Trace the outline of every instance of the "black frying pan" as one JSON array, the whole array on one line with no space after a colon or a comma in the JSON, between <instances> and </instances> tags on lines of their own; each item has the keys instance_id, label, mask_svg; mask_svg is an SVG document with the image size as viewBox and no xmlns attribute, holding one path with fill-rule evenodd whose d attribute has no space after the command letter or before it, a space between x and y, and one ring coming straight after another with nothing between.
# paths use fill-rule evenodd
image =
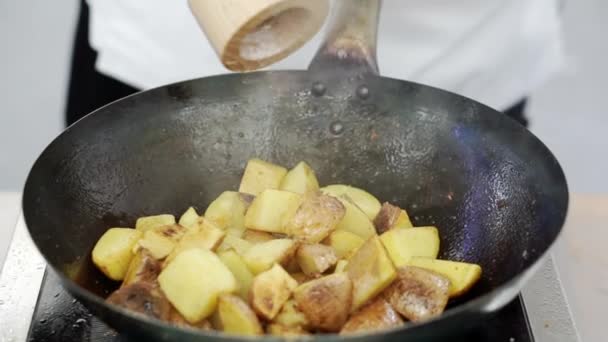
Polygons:
<instances>
[{"instance_id":1,"label":"black frying pan","mask_svg":"<svg viewBox=\"0 0 608 342\"><path fill-rule=\"evenodd\" d=\"M201 339L229 341L238 339L215 333L179 329L105 303L103 298L118 285L107 281L91 264L90 253L97 239L111 226L133 226L137 217L160 213L180 214L191 204L202 210L224 190L236 188L247 159L255 156L288 166L305 159L316 170L321 184L346 183L370 190L377 197L408 209L416 225L438 225L441 238L441 258L479 263L485 272L482 279L469 295L452 305L443 316L428 322L362 337L314 336L320 340L424 340L469 327L512 300L533 272L560 232L567 208L568 194L563 172L550 151L529 131L497 111L469 99L431 87L377 76L373 45L378 9L378 1L359 0L342 3L342 16L308 71L263 72L216 76L174 84L133 95L95 111L66 130L48 146L33 166L25 187L22 207L31 236L51 267L59 274L65 287L88 308L120 332L149 339L189 341Z\"/></svg>"}]
</instances>

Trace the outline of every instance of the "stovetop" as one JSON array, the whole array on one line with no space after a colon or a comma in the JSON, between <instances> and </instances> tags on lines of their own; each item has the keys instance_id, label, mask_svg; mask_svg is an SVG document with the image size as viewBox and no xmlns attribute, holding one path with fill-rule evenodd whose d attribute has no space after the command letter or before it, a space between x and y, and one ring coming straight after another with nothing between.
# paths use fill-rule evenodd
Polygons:
<instances>
[{"instance_id":1,"label":"stovetop","mask_svg":"<svg viewBox=\"0 0 608 342\"><path fill-rule=\"evenodd\" d=\"M43 341L47 342L64 341L133 342L118 334L94 316L89 313L86 308L65 291L54 273L45 268L44 261L36 249L21 218L16 228L0 278L0 341ZM449 336L450 341L483 342L487 341L498 342L579 342L576 332L553 260L549 255L545 264L520 295L512 302L493 316L484 321L478 328L460 336Z\"/></svg>"}]
</instances>

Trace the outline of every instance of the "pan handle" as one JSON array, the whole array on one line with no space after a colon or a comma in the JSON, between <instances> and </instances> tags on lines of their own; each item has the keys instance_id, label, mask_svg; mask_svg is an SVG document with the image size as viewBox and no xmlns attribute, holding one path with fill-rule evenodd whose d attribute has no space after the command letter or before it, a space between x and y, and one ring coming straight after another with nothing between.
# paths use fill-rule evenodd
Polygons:
<instances>
[{"instance_id":1,"label":"pan handle","mask_svg":"<svg viewBox=\"0 0 608 342\"><path fill-rule=\"evenodd\" d=\"M376 56L376 44L379 14L382 0L343 0L334 2L330 27L323 43L309 66L310 71L319 71L338 70L352 73L377 75L379 73Z\"/></svg>"}]
</instances>

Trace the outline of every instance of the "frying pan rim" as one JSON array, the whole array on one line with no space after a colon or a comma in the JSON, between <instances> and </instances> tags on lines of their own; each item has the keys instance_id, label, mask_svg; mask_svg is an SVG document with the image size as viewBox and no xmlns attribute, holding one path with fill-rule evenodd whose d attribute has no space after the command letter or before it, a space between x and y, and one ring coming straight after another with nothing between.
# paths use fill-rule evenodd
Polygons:
<instances>
[{"instance_id":1,"label":"frying pan rim","mask_svg":"<svg viewBox=\"0 0 608 342\"><path fill-rule=\"evenodd\" d=\"M139 314L115 305L106 303L104 299L79 285L60 271L50 262L42 251L37 240L33 238L28 220L31 205L26 205L27 195L35 193L30 189L32 174L47 151L83 121L95 114L103 111L107 108L132 97L174 86L179 86L199 82L211 82L217 78L252 78L270 75L290 74L307 75L311 82L316 78L322 78L322 75L306 70L271 70L253 72L245 74L234 73L222 74L180 81L137 92L112 102L97 109L86 115L68 127L51 141L38 156L32 166L26 179L22 199L22 208L26 225L35 245L53 271L58 275L62 284L77 297L85 299L84 303L90 302L119 315L125 315L132 319L155 325L159 328L180 331L184 331L199 337L213 337L227 339L235 337L250 339L242 336L226 334L221 332L186 329L174 326L166 322ZM351 339L369 336L379 336L392 333L399 333L416 329L423 327L430 328L435 324L463 313L480 311L475 309L509 287L532 268L539 264L550 251L559 236L565 222L569 205L568 186L563 169L550 149L533 133L521 125L521 129L526 129L534 142L539 145L556 164L559 176L563 181L564 190L566 195L564 199L565 213L560 219L558 232L553 237L544 251L531 260L530 264L516 275L504 283L481 295L447 310L441 315L430 320L418 323L408 323L402 326L375 332L340 336L341 339ZM481 108L491 111L486 115L501 115L504 121L514 125L520 125L516 121L490 107L468 97L435 87L410 81L370 74L360 81L365 85L365 80L371 78L377 78L381 81L389 81L412 85L419 89L427 89L437 93L441 93L473 103ZM319 334L312 338L318 337L339 336L334 334ZM272 335L262 335L266 339L273 339ZM258 339L261 337L254 337L252 339Z\"/></svg>"}]
</instances>

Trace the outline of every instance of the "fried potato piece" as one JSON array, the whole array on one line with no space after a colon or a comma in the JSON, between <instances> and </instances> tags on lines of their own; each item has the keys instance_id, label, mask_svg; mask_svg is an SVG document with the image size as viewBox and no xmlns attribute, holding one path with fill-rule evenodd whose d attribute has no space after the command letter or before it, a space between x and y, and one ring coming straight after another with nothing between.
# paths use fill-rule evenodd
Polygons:
<instances>
[{"instance_id":1,"label":"fried potato piece","mask_svg":"<svg viewBox=\"0 0 608 342\"><path fill-rule=\"evenodd\" d=\"M384 202L382 206L380 211L375 218L373 222L376 229L377 234L382 234L387 231L391 229L400 228L412 228L413 226L406 211L387 202Z\"/></svg>"},{"instance_id":2,"label":"fried potato piece","mask_svg":"<svg viewBox=\"0 0 608 342\"><path fill-rule=\"evenodd\" d=\"M214 223L220 228L226 230L230 230L234 232L240 232L244 231L244 219L245 213L249 204L243 195L237 192L231 191L225 191L217 197L214 201L210 203L203 216ZM231 235L235 235L239 236L241 235L232 233Z\"/></svg>"},{"instance_id":3,"label":"fried potato piece","mask_svg":"<svg viewBox=\"0 0 608 342\"><path fill-rule=\"evenodd\" d=\"M293 256L297 247L296 243L292 240L288 239L276 239L273 240L253 245L242 255L245 262L253 274L258 274L271 268L275 263L282 264L286 264Z\"/></svg>"},{"instance_id":4,"label":"fried potato piece","mask_svg":"<svg viewBox=\"0 0 608 342\"><path fill-rule=\"evenodd\" d=\"M135 254L130 263L121 286L122 287L139 282L155 282L157 277L163 268L161 262L156 259L145 249L141 249Z\"/></svg>"},{"instance_id":5,"label":"fried potato piece","mask_svg":"<svg viewBox=\"0 0 608 342\"><path fill-rule=\"evenodd\" d=\"M172 225L176 223L174 216L169 214L160 214L162 215L157 215L138 218L136 222L136 230L141 231L142 233L148 230L163 226Z\"/></svg>"},{"instance_id":6,"label":"fried potato piece","mask_svg":"<svg viewBox=\"0 0 608 342\"><path fill-rule=\"evenodd\" d=\"M382 242L395 266L399 267L407 264L412 257L426 257L435 259L439 252L439 247L440 241L437 228L433 227L419 227L410 229L393 229L386 232L379 237Z\"/></svg>"},{"instance_id":7,"label":"fried potato piece","mask_svg":"<svg viewBox=\"0 0 608 342\"><path fill-rule=\"evenodd\" d=\"M343 335L381 330L400 326L404 324L403 320L395 310L382 298L378 298L355 313L353 314L342 328L339 334Z\"/></svg>"},{"instance_id":8,"label":"fried potato piece","mask_svg":"<svg viewBox=\"0 0 608 342\"><path fill-rule=\"evenodd\" d=\"M216 250L220 252L232 249L240 255L244 255L253 245L253 244L243 239L236 237L232 235L226 235L220 245Z\"/></svg>"},{"instance_id":9,"label":"fried potato piece","mask_svg":"<svg viewBox=\"0 0 608 342\"><path fill-rule=\"evenodd\" d=\"M263 329L256 315L246 302L245 302L239 297L229 294L224 294L219 296L218 301L218 305L216 314L219 325L216 328L227 333L250 336L254 336L263 334Z\"/></svg>"},{"instance_id":10,"label":"fried potato piece","mask_svg":"<svg viewBox=\"0 0 608 342\"><path fill-rule=\"evenodd\" d=\"M223 263L228 267L235 277L237 281L239 288L238 292L241 297L245 300L249 300L249 293L254 276L249 269L245 262L239 254L233 250L226 250L228 251L219 252L218 256Z\"/></svg>"},{"instance_id":11,"label":"fried potato piece","mask_svg":"<svg viewBox=\"0 0 608 342\"><path fill-rule=\"evenodd\" d=\"M403 266L398 268L398 277L383 293L385 299L391 304L393 308L410 321L418 321L425 320L440 315L444 310L447 304L449 297L448 293L450 284L449 279L437 273L421 268L410 266Z\"/></svg>"},{"instance_id":12,"label":"fried potato piece","mask_svg":"<svg viewBox=\"0 0 608 342\"><path fill-rule=\"evenodd\" d=\"M199 217L199 224L200 230L184 235L170 254L166 257L165 264L166 265L172 261L178 254L186 250L196 248L214 251L218 247L225 237L225 232L203 217Z\"/></svg>"},{"instance_id":13,"label":"fried potato piece","mask_svg":"<svg viewBox=\"0 0 608 342\"><path fill-rule=\"evenodd\" d=\"M336 266L334 270L334 273L338 273L345 272L346 265L348 264L348 261L343 259L341 260L339 260L336 264Z\"/></svg>"},{"instance_id":14,"label":"fried potato piece","mask_svg":"<svg viewBox=\"0 0 608 342\"><path fill-rule=\"evenodd\" d=\"M298 284L302 284L311 280L316 279L307 275L302 272L297 272L295 273L290 273L290 274L294 280L295 279L298 283Z\"/></svg>"},{"instance_id":15,"label":"fried potato piece","mask_svg":"<svg viewBox=\"0 0 608 342\"><path fill-rule=\"evenodd\" d=\"M279 189L281 182L287 173L287 169L281 166L277 165L256 158L248 160L239 188L239 192L250 194L256 196L266 189Z\"/></svg>"},{"instance_id":16,"label":"fried potato piece","mask_svg":"<svg viewBox=\"0 0 608 342\"><path fill-rule=\"evenodd\" d=\"M303 196L292 192L268 189L260 193L255 199L247 211L245 218L245 227L249 229L274 233L285 233L285 227L295 214L303 200Z\"/></svg>"},{"instance_id":17,"label":"fried potato piece","mask_svg":"<svg viewBox=\"0 0 608 342\"><path fill-rule=\"evenodd\" d=\"M339 331L347 319L351 309L351 305L353 297L353 285L350 279L346 273L339 273L322 277L305 283L297 287L294 292L294 298L297 307L306 317L309 323L310 327L330 332L335 332Z\"/></svg>"},{"instance_id":18,"label":"fried potato piece","mask_svg":"<svg viewBox=\"0 0 608 342\"><path fill-rule=\"evenodd\" d=\"M182 215L178 221L179 225L185 227L188 231L189 232L194 232L198 230L198 222L199 216L197 212L194 207L189 207Z\"/></svg>"},{"instance_id":19,"label":"fried potato piece","mask_svg":"<svg viewBox=\"0 0 608 342\"><path fill-rule=\"evenodd\" d=\"M337 199L330 196L319 194L311 194L306 196L296 212L286 224L285 229L286 234L293 237L299 241L307 243L318 243L328 236L337 226L342 220L346 211L343 204Z\"/></svg>"},{"instance_id":20,"label":"fried potato piece","mask_svg":"<svg viewBox=\"0 0 608 342\"><path fill-rule=\"evenodd\" d=\"M285 337L289 338L290 337L295 337L305 335L309 335L310 333L300 327L288 327L278 324L272 323L267 326L266 332L271 335Z\"/></svg>"},{"instance_id":21,"label":"fried potato piece","mask_svg":"<svg viewBox=\"0 0 608 342\"><path fill-rule=\"evenodd\" d=\"M352 311L357 310L370 300L383 291L397 276L396 271L382 244L377 236L373 236L364 243L351 258L348 263L345 270L353 283L353 300Z\"/></svg>"},{"instance_id":22,"label":"fried potato piece","mask_svg":"<svg viewBox=\"0 0 608 342\"><path fill-rule=\"evenodd\" d=\"M309 326L309 322L305 315L297 308L295 300L289 299L283 306L281 310L278 315L274 318L272 322L285 327L299 327L303 329L307 328Z\"/></svg>"},{"instance_id":23,"label":"fried potato piece","mask_svg":"<svg viewBox=\"0 0 608 342\"><path fill-rule=\"evenodd\" d=\"M167 257L174 249L177 243L172 239L152 229L144 232L143 236L137 243L133 248L133 252L136 253L140 250L143 249L147 250L152 256L158 260L161 260Z\"/></svg>"},{"instance_id":24,"label":"fried potato piece","mask_svg":"<svg viewBox=\"0 0 608 342\"><path fill-rule=\"evenodd\" d=\"M168 320L170 316L171 304L160 290L156 284L148 282L137 282L132 284L122 287L112 293L106 300L109 303L140 313L149 317L156 318L162 320Z\"/></svg>"},{"instance_id":25,"label":"fried potato piece","mask_svg":"<svg viewBox=\"0 0 608 342\"><path fill-rule=\"evenodd\" d=\"M381 205L377 198L366 191L352 186L339 184L329 185L320 189L321 192L334 197L341 197L345 195L352 200L353 203L365 213L369 220L373 220L381 209Z\"/></svg>"},{"instance_id":26,"label":"fried potato piece","mask_svg":"<svg viewBox=\"0 0 608 342\"><path fill-rule=\"evenodd\" d=\"M355 234L365 240L377 234L373 224L365 213L345 195L340 196L338 198L345 208L345 213L342 219L336 227L336 231L347 231Z\"/></svg>"},{"instance_id":27,"label":"fried potato piece","mask_svg":"<svg viewBox=\"0 0 608 342\"><path fill-rule=\"evenodd\" d=\"M172 241L177 242L188 232L188 229L178 224L174 224L170 225L160 226L147 230L148 231L152 231L172 240ZM145 236L145 231L144 234Z\"/></svg>"},{"instance_id":28,"label":"fried potato piece","mask_svg":"<svg viewBox=\"0 0 608 342\"><path fill-rule=\"evenodd\" d=\"M241 200L245 206L245 209L248 209L251 204L255 198L256 196L250 194L244 193L239 193L239 196Z\"/></svg>"},{"instance_id":29,"label":"fried potato piece","mask_svg":"<svg viewBox=\"0 0 608 342\"><path fill-rule=\"evenodd\" d=\"M266 242L275 239L272 234L266 232L247 229L246 229L243 234L242 239L243 239L253 244L262 242Z\"/></svg>"},{"instance_id":30,"label":"fried potato piece","mask_svg":"<svg viewBox=\"0 0 608 342\"><path fill-rule=\"evenodd\" d=\"M129 228L111 228L103 234L96 244L92 252L92 259L94 264L109 278L115 280L123 280L134 255L132 250L142 235L140 231Z\"/></svg>"},{"instance_id":31,"label":"fried potato piece","mask_svg":"<svg viewBox=\"0 0 608 342\"><path fill-rule=\"evenodd\" d=\"M449 297L456 297L465 293L480 279L482 271L481 267L476 264L462 262L434 259L419 257L413 257L408 263L408 265L422 268L433 271L448 278L450 282L449 293Z\"/></svg>"},{"instance_id":32,"label":"fried potato piece","mask_svg":"<svg viewBox=\"0 0 608 342\"><path fill-rule=\"evenodd\" d=\"M319 188L319 184L312 168L305 162L301 161L292 169L286 174L281 183L280 190L290 191L301 194L312 193L316 192Z\"/></svg>"},{"instance_id":33,"label":"fried potato piece","mask_svg":"<svg viewBox=\"0 0 608 342\"><path fill-rule=\"evenodd\" d=\"M337 257L341 259L349 259L357 250L360 246L364 244L365 240L353 233L342 230L332 232L330 235L324 242L326 244L332 247L336 253Z\"/></svg>"},{"instance_id":34,"label":"fried potato piece","mask_svg":"<svg viewBox=\"0 0 608 342\"><path fill-rule=\"evenodd\" d=\"M173 305L188 322L196 323L208 317L215 311L217 304L217 299L220 294L235 292L239 287L232 273L213 252L203 249L189 249L179 254L158 276L158 281L163 292Z\"/></svg>"},{"instance_id":35,"label":"fried potato piece","mask_svg":"<svg viewBox=\"0 0 608 342\"><path fill-rule=\"evenodd\" d=\"M301 269L306 275L314 277L319 276L334 265L335 265L338 259L333 248L322 244L303 244L297 250L296 255L296 259Z\"/></svg>"},{"instance_id":36,"label":"fried potato piece","mask_svg":"<svg viewBox=\"0 0 608 342\"><path fill-rule=\"evenodd\" d=\"M293 290L298 286L297 282L278 264L274 264L270 269L259 274L254 278L251 289L251 304L253 308L259 315L268 320L274 319L280 311L291 295Z\"/></svg>"},{"instance_id":37,"label":"fried potato piece","mask_svg":"<svg viewBox=\"0 0 608 342\"><path fill-rule=\"evenodd\" d=\"M172 307L167 322L175 326L182 328L187 328L208 331L213 329L211 323L207 320L203 320L194 324L189 323L176 309Z\"/></svg>"}]
</instances>

